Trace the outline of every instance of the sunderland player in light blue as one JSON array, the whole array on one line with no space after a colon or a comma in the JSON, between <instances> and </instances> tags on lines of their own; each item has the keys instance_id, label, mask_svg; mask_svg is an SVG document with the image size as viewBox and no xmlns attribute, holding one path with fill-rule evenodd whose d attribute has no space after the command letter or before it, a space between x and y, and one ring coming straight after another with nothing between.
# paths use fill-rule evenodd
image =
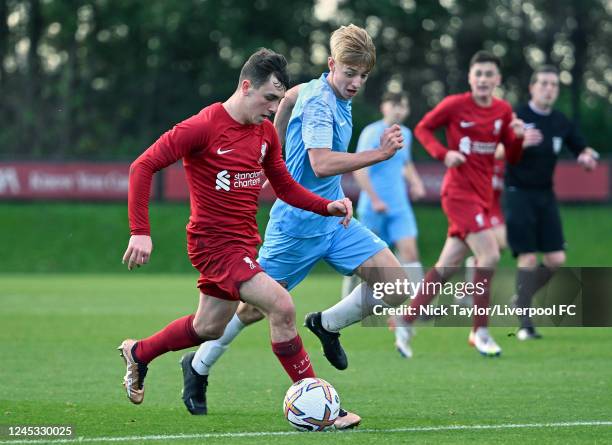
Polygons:
<instances>
[{"instance_id":1,"label":"sunderland player in light blue","mask_svg":"<svg viewBox=\"0 0 612 445\"><path fill-rule=\"evenodd\" d=\"M402 265L411 281L418 282L423 278L423 272L418 253L417 242L418 228L409 198L418 200L425 195L423 184L411 158L411 149L412 135L410 130L402 124L409 114L409 105L407 95L402 92L394 93L388 92L383 95L381 103L382 119L365 127L361 133L358 141L357 152L380 149L380 137L386 129L393 125L400 125L405 147L390 159L354 172L354 176L361 189L358 205L358 213L361 223L378 235L388 244L395 247ZM408 358L412 356L409 339L404 336L413 334L411 330L395 329L396 346L401 355ZM353 275L344 279L342 292L343 296L348 295L358 282ZM405 184L408 184L409 195Z\"/></svg>"},{"instance_id":2,"label":"sunderland player in light blue","mask_svg":"<svg viewBox=\"0 0 612 445\"><path fill-rule=\"evenodd\" d=\"M333 33L330 42L331 55L328 60L330 72L290 90L279 107L275 121L282 142L285 135L286 162L290 173L300 184L326 198L344 196L341 184L341 175L387 160L403 147L404 143L398 124L385 129L379 141L379 149L347 154L352 131L351 100L364 84L375 62L375 48L366 31L354 25L341 27ZM303 280L317 261L324 260L343 275L357 273L364 281L349 296L327 310L309 315L305 324L321 340L326 358L338 369L345 369L349 363L338 339L338 330L357 322L371 313L374 305L398 306L407 296L391 292L381 300L374 299L371 288L374 282L402 280L406 278L401 266L384 241L364 226L354 219L347 229L338 224L340 219L326 221L322 218L315 218L279 200L273 206L258 261L270 276L291 290ZM205 375L243 327L263 318L264 314L242 303L220 340L205 343L198 351L191 362L195 372Z\"/></svg>"}]
</instances>

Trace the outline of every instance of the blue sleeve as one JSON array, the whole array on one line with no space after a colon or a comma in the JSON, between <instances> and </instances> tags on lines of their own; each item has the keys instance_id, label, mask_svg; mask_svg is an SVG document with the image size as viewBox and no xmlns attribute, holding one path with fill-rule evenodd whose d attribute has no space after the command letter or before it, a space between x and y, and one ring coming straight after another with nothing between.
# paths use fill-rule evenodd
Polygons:
<instances>
[{"instance_id":1,"label":"blue sleeve","mask_svg":"<svg viewBox=\"0 0 612 445\"><path fill-rule=\"evenodd\" d=\"M302 113L302 137L305 149L316 148L332 148L333 140L333 113L329 104L325 103L320 97L307 102L304 106Z\"/></svg>"},{"instance_id":2,"label":"blue sleeve","mask_svg":"<svg viewBox=\"0 0 612 445\"><path fill-rule=\"evenodd\" d=\"M404 140L404 146L403 150L405 151L405 163L408 163L412 161L412 152L411 154L412 146L412 133L408 128L404 127L403 126L402 131L402 132Z\"/></svg>"},{"instance_id":3,"label":"blue sleeve","mask_svg":"<svg viewBox=\"0 0 612 445\"><path fill-rule=\"evenodd\" d=\"M356 152L361 152L365 151L372 150L379 147L380 143L380 138L374 126L368 124L362 131L358 140Z\"/></svg>"}]
</instances>

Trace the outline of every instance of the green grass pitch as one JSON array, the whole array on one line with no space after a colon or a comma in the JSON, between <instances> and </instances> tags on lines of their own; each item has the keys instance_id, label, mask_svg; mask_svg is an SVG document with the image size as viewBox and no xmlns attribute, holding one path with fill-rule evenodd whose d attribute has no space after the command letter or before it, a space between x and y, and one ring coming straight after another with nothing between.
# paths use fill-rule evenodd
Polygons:
<instances>
[{"instance_id":1,"label":"green grass pitch","mask_svg":"<svg viewBox=\"0 0 612 445\"><path fill-rule=\"evenodd\" d=\"M146 397L142 406L130 405L120 385L124 369L116 348L123 338L147 336L177 317L193 311L196 304L195 273L171 275L136 272L104 275L48 274L0 274L0 425L41 424L72 424L86 443L228 443L295 444L428 443L612 443L612 383L610 367L612 360L612 329L543 328L544 340L524 344L507 335L513 329L496 327L493 331L504 351L501 358L483 358L467 346L467 328L420 328L414 340L415 358L403 361L392 347L392 336L386 329L355 326L343 331L342 340L350 358L349 370L335 371L323 357L316 339L301 327L300 331L318 374L336 386L345 408L358 412L364 419L359 432L294 433L281 414L282 398L290 383L270 349L267 327L261 323L246 329L212 371L208 396L210 415L201 417L189 416L180 399L182 380L178 363L181 353L169 353L152 363L146 382ZM308 279L294 291L299 320L308 311L327 307L339 297L340 277L322 273ZM0 443L16 439L2 436ZM608 422L584 425L575 422Z\"/></svg>"}]
</instances>

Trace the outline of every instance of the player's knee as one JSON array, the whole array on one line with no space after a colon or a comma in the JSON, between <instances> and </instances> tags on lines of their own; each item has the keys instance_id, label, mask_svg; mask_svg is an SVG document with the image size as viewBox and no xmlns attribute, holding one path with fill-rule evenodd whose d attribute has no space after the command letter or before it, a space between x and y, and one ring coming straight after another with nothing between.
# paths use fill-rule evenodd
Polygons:
<instances>
[{"instance_id":1,"label":"player's knee","mask_svg":"<svg viewBox=\"0 0 612 445\"><path fill-rule=\"evenodd\" d=\"M545 255L543 261L545 266L551 269L556 269L560 267L565 263L566 259L565 252L556 252Z\"/></svg>"},{"instance_id":2,"label":"player's knee","mask_svg":"<svg viewBox=\"0 0 612 445\"><path fill-rule=\"evenodd\" d=\"M521 268L529 268L531 269L536 267L537 265L537 256L534 254L523 254L518 256L518 267Z\"/></svg>"},{"instance_id":3,"label":"player's knee","mask_svg":"<svg viewBox=\"0 0 612 445\"><path fill-rule=\"evenodd\" d=\"M494 248L494 250L478 256L476 258L478 266L488 268L496 266L500 259L500 255L498 250Z\"/></svg>"},{"instance_id":4,"label":"player's knee","mask_svg":"<svg viewBox=\"0 0 612 445\"><path fill-rule=\"evenodd\" d=\"M292 328L295 324L295 307L290 295L286 293L282 297L277 299L274 309L270 314L270 321L275 325L282 328Z\"/></svg>"},{"instance_id":5,"label":"player's knee","mask_svg":"<svg viewBox=\"0 0 612 445\"><path fill-rule=\"evenodd\" d=\"M266 317L260 310L253 306L248 304L244 304L239 307L237 311L237 315L240 320L243 324L248 325L255 323Z\"/></svg>"}]
</instances>

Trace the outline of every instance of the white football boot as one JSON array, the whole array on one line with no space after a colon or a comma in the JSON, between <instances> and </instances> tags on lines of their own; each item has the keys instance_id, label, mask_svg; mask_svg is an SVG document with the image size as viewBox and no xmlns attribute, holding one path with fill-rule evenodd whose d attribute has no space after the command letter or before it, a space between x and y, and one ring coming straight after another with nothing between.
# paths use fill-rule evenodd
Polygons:
<instances>
[{"instance_id":1,"label":"white football boot","mask_svg":"<svg viewBox=\"0 0 612 445\"><path fill-rule=\"evenodd\" d=\"M484 327L480 327L474 332L472 329L470 332L468 341L470 345L475 347L481 354L485 356L492 357L501 355L502 350L489 333L488 328Z\"/></svg>"},{"instance_id":2,"label":"white football boot","mask_svg":"<svg viewBox=\"0 0 612 445\"><path fill-rule=\"evenodd\" d=\"M394 332L395 338L395 344L396 348L402 357L406 358L410 358L414 355L411 346L411 339L416 334L412 324L406 322L403 317L398 315L390 319L390 324Z\"/></svg>"}]
</instances>

